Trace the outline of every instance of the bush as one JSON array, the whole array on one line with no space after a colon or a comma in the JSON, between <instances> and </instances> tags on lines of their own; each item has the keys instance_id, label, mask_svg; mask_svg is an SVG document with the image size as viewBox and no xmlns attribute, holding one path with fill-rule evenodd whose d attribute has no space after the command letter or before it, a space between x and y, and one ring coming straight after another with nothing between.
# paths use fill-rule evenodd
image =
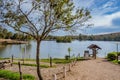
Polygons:
<instances>
[{"instance_id":1,"label":"bush","mask_svg":"<svg viewBox=\"0 0 120 80\"><path fill-rule=\"evenodd\" d=\"M120 64L120 61L118 61L118 64Z\"/></svg>"},{"instance_id":2,"label":"bush","mask_svg":"<svg viewBox=\"0 0 120 80\"><path fill-rule=\"evenodd\" d=\"M116 52L112 52L107 54L107 59L111 61L115 60L117 55Z\"/></svg>"},{"instance_id":3,"label":"bush","mask_svg":"<svg viewBox=\"0 0 120 80\"><path fill-rule=\"evenodd\" d=\"M65 55L65 60L69 60L70 56L69 55Z\"/></svg>"}]
</instances>

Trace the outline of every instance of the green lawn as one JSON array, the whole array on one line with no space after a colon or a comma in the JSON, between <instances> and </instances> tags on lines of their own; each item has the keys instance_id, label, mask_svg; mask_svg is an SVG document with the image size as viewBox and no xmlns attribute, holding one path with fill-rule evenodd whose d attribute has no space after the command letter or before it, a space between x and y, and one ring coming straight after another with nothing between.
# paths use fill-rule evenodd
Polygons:
<instances>
[{"instance_id":1,"label":"green lawn","mask_svg":"<svg viewBox=\"0 0 120 80\"><path fill-rule=\"evenodd\" d=\"M58 58L54 58L53 60L52 58L52 62L58 64L65 64L71 62L68 60ZM41 62L48 62L49 64L50 60L48 59L41 59Z\"/></svg>"},{"instance_id":2,"label":"green lawn","mask_svg":"<svg viewBox=\"0 0 120 80\"><path fill-rule=\"evenodd\" d=\"M6 70L0 70L0 77L3 78L11 80L19 80L20 76L18 72L14 72ZM23 74L22 78L23 76L23 80L35 80L35 77L31 75L27 74Z\"/></svg>"}]
</instances>

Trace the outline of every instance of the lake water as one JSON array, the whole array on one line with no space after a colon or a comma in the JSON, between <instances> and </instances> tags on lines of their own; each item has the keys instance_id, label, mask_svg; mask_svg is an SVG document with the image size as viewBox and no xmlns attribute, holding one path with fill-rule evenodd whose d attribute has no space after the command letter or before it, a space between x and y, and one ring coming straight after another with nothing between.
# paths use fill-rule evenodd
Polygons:
<instances>
[{"instance_id":1,"label":"lake water","mask_svg":"<svg viewBox=\"0 0 120 80\"><path fill-rule=\"evenodd\" d=\"M81 57L82 56L83 56L85 50L89 50L91 54L93 52L87 48L88 46L92 44L96 44L103 49L99 50L98 49L98 53L97 56L100 57L104 57L108 54L107 53L114 51L118 51L115 49L117 48L116 43L117 42L103 41L79 41L75 40L77 41L73 41L70 43L56 43L56 41L44 41L41 43L40 50L41 48L40 54L41 58L48 58L48 56L50 56L56 58L64 58L65 55L68 55L68 49L70 46L71 50L71 55L75 54L77 56L79 52ZM12 53L16 58L23 58L21 57L30 58L35 58L36 56L36 43L35 41L31 41L29 45L28 46L27 44L25 48L25 44L17 45L9 45L3 46L5 45L0 45L0 57L6 58L11 57ZM119 49L117 50L120 50L120 47L118 46Z\"/></svg>"}]
</instances>

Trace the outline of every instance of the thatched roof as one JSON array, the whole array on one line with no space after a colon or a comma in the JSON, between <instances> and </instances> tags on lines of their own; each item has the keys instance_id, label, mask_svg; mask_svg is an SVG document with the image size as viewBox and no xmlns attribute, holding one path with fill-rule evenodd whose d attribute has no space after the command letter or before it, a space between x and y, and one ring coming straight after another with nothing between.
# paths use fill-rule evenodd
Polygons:
<instances>
[{"instance_id":1,"label":"thatched roof","mask_svg":"<svg viewBox=\"0 0 120 80\"><path fill-rule=\"evenodd\" d=\"M98 48L96 49L101 49L98 45L94 44L90 44L92 45L88 46L89 49Z\"/></svg>"}]
</instances>

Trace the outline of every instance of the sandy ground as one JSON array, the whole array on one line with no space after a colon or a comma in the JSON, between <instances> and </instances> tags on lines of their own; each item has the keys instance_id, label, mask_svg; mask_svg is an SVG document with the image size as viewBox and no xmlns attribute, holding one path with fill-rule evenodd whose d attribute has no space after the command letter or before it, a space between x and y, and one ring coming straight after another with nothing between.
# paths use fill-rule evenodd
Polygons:
<instances>
[{"instance_id":1,"label":"sandy ground","mask_svg":"<svg viewBox=\"0 0 120 80\"><path fill-rule=\"evenodd\" d=\"M120 65L116 65L107 61L108 60L102 59L98 59L94 60L89 60L76 62L78 63L73 67L72 67L70 72L67 72L67 73L66 77L67 76L65 80L116 80L120 80ZM67 66L67 64L65 65L57 65L57 67L53 68L45 68L41 69L42 75L44 79L45 80L54 80L50 78L53 76L51 75L57 72L62 70L63 66ZM22 66L22 72L25 73L33 75L37 78L35 79L38 80L36 71L36 67L24 66ZM18 72L18 65L13 65L13 67L8 67L5 69L10 70L17 72ZM60 80L64 80L65 79L58 79ZM4 80L5 79L0 79L0 80Z\"/></svg>"},{"instance_id":2,"label":"sandy ground","mask_svg":"<svg viewBox=\"0 0 120 80\"><path fill-rule=\"evenodd\" d=\"M6 43L11 44L24 44L29 42L24 41L20 41L8 39L0 39L0 43L8 42Z\"/></svg>"},{"instance_id":3,"label":"sandy ground","mask_svg":"<svg viewBox=\"0 0 120 80\"><path fill-rule=\"evenodd\" d=\"M71 72L67 74L67 76L66 80L120 80L120 65L116 65L107 61L104 59L98 59L96 60L90 60L79 62L76 64L77 65L73 67Z\"/></svg>"}]
</instances>

